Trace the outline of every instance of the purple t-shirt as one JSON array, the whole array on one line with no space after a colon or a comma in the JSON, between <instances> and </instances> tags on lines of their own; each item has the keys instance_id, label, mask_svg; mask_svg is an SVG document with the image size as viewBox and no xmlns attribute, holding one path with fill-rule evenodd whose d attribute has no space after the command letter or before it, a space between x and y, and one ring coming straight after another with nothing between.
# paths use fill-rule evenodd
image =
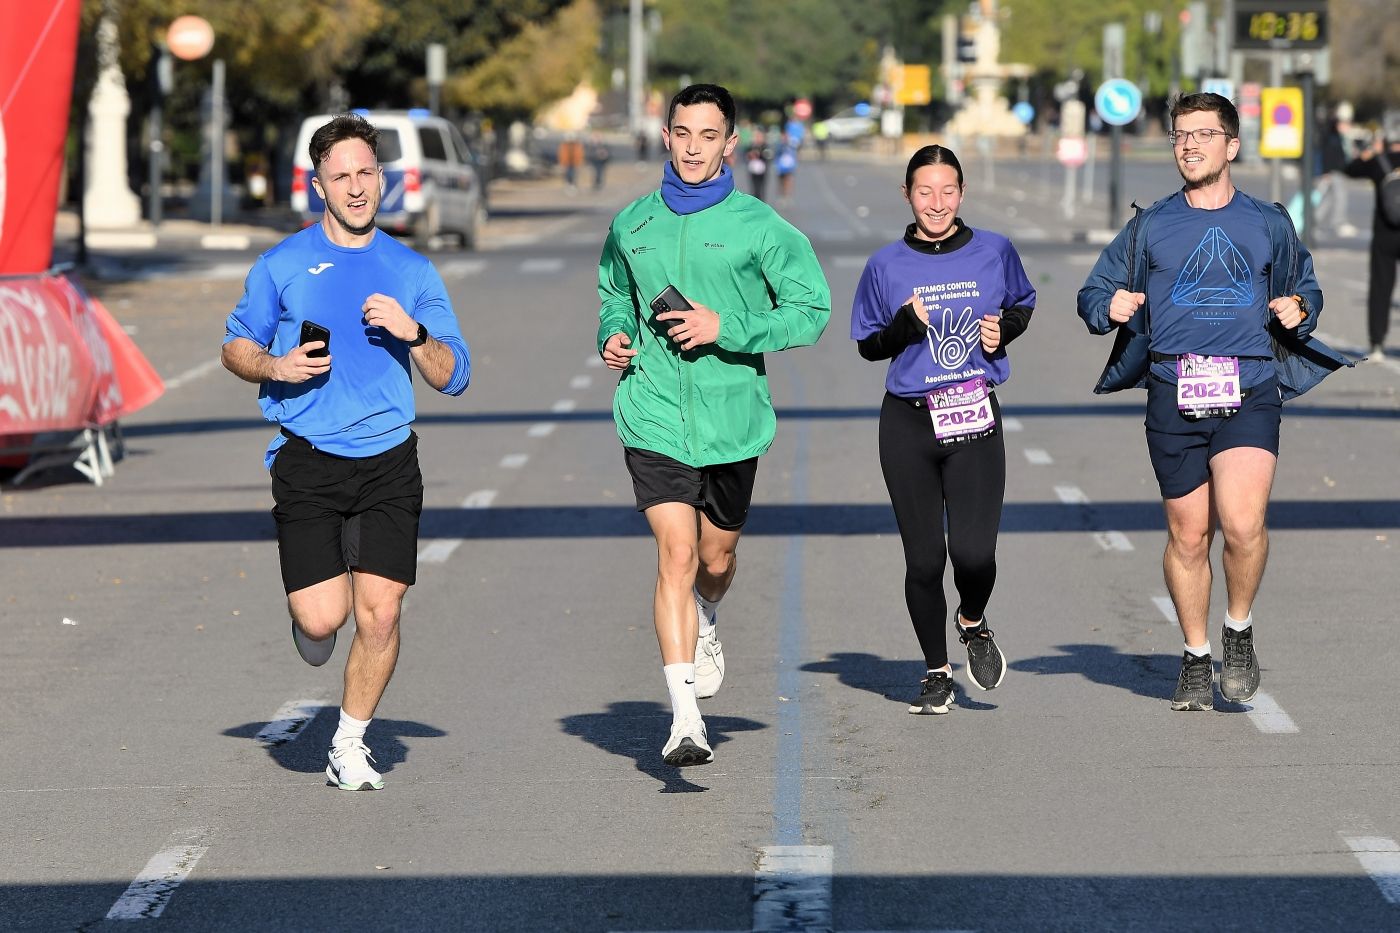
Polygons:
<instances>
[{"instance_id":1,"label":"purple t-shirt","mask_svg":"<svg viewBox=\"0 0 1400 933\"><path fill-rule=\"evenodd\" d=\"M1034 308L1036 294L1010 241L997 233L969 228L973 238L965 246L944 254L928 254L917 251L901 240L883 247L868 260L856 291L852 306L851 338L858 341L884 330L911 296L920 295L929 311L930 324L925 340L910 345L891 360L886 380L886 390L899 397L919 398L937 387L982 376L993 386L1008 380L1011 371L1004 347L987 356L980 345L980 322L983 316L1014 307Z\"/></svg>"}]
</instances>

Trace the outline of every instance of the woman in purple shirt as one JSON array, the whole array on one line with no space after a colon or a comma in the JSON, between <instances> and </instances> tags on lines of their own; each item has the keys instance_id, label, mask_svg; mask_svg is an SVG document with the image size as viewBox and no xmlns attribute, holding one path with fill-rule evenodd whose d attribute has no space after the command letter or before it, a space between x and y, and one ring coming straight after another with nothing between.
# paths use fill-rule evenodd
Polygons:
<instances>
[{"instance_id":1,"label":"woman in purple shirt","mask_svg":"<svg viewBox=\"0 0 1400 933\"><path fill-rule=\"evenodd\" d=\"M851 332L863 359L890 361L878 432L881 465L902 538L906 561L905 596L928 671L911 714L946 714L954 692L946 642L947 605L942 584L946 561L951 557L959 599L956 631L968 654L967 676L974 686L986 690L1001 684L1007 665L983 616L996 576L995 549L1005 488L1005 453L995 388L1010 377L1005 347L1025 330L1035 303L1035 292L1009 239L994 233L970 228L956 215L966 190L960 163L950 149L935 145L920 148L909 161L902 190L914 216L901 239L875 252L865 267L853 301Z\"/></svg>"}]
</instances>

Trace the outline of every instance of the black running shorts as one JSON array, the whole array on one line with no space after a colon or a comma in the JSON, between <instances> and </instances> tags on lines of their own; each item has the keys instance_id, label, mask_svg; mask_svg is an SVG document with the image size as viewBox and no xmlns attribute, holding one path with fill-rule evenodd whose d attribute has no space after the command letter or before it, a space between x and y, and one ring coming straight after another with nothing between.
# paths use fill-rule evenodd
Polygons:
<instances>
[{"instance_id":1,"label":"black running shorts","mask_svg":"<svg viewBox=\"0 0 1400 933\"><path fill-rule=\"evenodd\" d=\"M1277 456L1280 443L1281 401L1277 380L1272 378L1247 390L1239 410L1230 417L1207 417L1194 420L1185 417L1178 408L1175 384L1152 378L1148 379L1148 400L1145 423L1150 458L1163 499L1179 498L1197 489L1210 479L1209 460L1223 450L1239 447L1252 447L1266 450Z\"/></svg>"},{"instance_id":2,"label":"black running shorts","mask_svg":"<svg viewBox=\"0 0 1400 933\"><path fill-rule=\"evenodd\" d=\"M276 453L271 472L281 571L287 594L356 570L412 585L416 580L418 529L423 500L423 483L416 452L417 438L415 434L387 452L364 458L341 458L318 450L301 437L291 437Z\"/></svg>"},{"instance_id":3,"label":"black running shorts","mask_svg":"<svg viewBox=\"0 0 1400 933\"><path fill-rule=\"evenodd\" d=\"M738 531L745 524L755 482L758 458L697 468L689 466L662 454L637 448L624 447L625 462L633 481L637 511L644 511L651 506L666 502L681 502L702 510L713 525L723 530Z\"/></svg>"}]
</instances>

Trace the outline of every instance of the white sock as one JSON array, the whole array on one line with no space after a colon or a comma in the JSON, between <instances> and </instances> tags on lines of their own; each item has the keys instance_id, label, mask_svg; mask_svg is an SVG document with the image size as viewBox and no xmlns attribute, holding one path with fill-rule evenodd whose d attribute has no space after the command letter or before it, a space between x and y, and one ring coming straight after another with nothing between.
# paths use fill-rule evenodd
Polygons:
<instances>
[{"instance_id":1,"label":"white sock","mask_svg":"<svg viewBox=\"0 0 1400 933\"><path fill-rule=\"evenodd\" d=\"M719 600L708 600L695 590L694 595L703 617L699 627L699 636L704 637L714 628L716 620L716 611Z\"/></svg>"},{"instance_id":2,"label":"white sock","mask_svg":"<svg viewBox=\"0 0 1400 933\"><path fill-rule=\"evenodd\" d=\"M1210 655L1211 651L1209 639L1201 646L1197 646L1185 645L1185 651L1197 657L1205 657Z\"/></svg>"},{"instance_id":3,"label":"white sock","mask_svg":"<svg viewBox=\"0 0 1400 933\"><path fill-rule=\"evenodd\" d=\"M928 669L926 674L931 675L935 673L942 673L951 677L951 665L945 665L944 667L937 669Z\"/></svg>"},{"instance_id":4,"label":"white sock","mask_svg":"<svg viewBox=\"0 0 1400 933\"><path fill-rule=\"evenodd\" d=\"M367 728L372 720L359 720L350 716L342 709L340 713L339 725L332 739L332 745L336 746L352 739L363 739Z\"/></svg>"},{"instance_id":5,"label":"white sock","mask_svg":"<svg viewBox=\"0 0 1400 933\"><path fill-rule=\"evenodd\" d=\"M1244 631L1252 626L1252 611L1247 615L1246 619L1242 621L1238 621L1231 617L1227 610L1225 617L1225 627L1236 632Z\"/></svg>"},{"instance_id":6,"label":"white sock","mask_svg":"<svg viewBox=\"0 0 1400 933\"><path fill-rule=\"evenodd\" d=\"M695 665L691 663L665 664L663 668L673 710L673 721L689 718L699 718L700 714L695 691Z\"/></svg>"}]
</instances>

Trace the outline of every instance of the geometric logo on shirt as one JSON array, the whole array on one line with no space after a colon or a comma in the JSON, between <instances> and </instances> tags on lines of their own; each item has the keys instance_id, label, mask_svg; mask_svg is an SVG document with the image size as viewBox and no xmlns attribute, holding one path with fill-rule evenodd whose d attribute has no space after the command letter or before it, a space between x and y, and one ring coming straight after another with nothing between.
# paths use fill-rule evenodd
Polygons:
<instances>
[{"instance_id":1,"label":"geometric logo on shirt","mask_svg":"<svg viewBox=\"0 0 1400 933\"><path fill-rule=\"evenodd\" d=\"M1247 261L1220 227L1211 227L1185 264L1172 290L1172 301L1179 306L1203 306L1236 307L1252 305L1254 299L1252 279Z\"/></svg>"},{"instance_id":2,"label":"geometric logo on shirt","mask_svg":"<svg viewBox=\"0 0 1400 933\"><path fill-rule=\"evenodd\" d=\"M332 267L334 264L330 262L320 262L317 266L309 268L307 271L313 275L318 275L326 269Z\"/></svg>"},{"instance_id":3,"label":"geometric logo on shirt","mask_svg":"<svg viewBox=\"0 0 1400 933\"><path fill-rule=\"evenodd\" d=\"M952 308L945 308L938 323L930 322L930 334L937 348L935 356L939 365L950 371L958 370L965 365L980 338L980 322L973 317L973 307L967 306L954 323Z\"/></svg>"}]
</instances>

